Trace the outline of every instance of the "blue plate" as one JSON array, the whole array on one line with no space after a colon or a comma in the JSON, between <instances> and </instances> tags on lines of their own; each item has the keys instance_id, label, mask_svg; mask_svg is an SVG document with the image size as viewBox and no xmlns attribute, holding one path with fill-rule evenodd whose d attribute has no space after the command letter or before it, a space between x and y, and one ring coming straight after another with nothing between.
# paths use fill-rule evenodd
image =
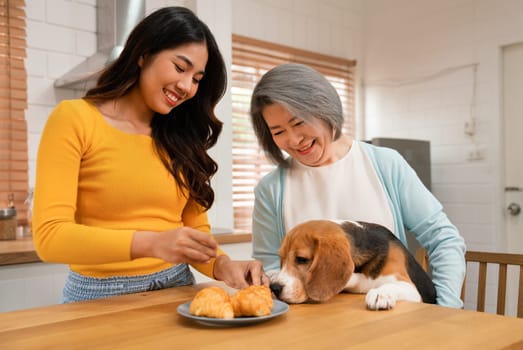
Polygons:
<instances>
[{"instance_id":1,"label":"blue plate","mask_svg":"<svg viewBox=\"0 0 523 350\"><path fill-rule=\"evenodd\" d=\"M270 315L265 316L253 317L237 317L233 319L224 319L196 316L189 313L190 301L182 304L177 307L177 312L181 315L187 318L195 321L201 324L212 326L241 326L254 324L263 322L271 319L281 315L288 311L289 307L288 304L278 300L273 300L273 307Z\"/></svg>"}]
</instances>

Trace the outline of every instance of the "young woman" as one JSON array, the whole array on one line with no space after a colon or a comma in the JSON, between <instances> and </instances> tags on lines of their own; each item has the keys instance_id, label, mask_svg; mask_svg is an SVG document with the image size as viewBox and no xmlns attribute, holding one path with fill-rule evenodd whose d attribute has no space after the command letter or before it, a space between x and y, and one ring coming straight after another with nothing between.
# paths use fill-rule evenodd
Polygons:
<instances>
[{"instance_id":1,"label":"young woman","mask_svg":"<svg viewBox=\"0 0 523 350\"><path fill-rule=\"evenodd\" d=\"M51 113L42 135L37 160L33 221L34 239L38 255L45 261L70 264L70 270L63 293L63 303L189 284L195 281L187 263L206 275L225 282L232 287L241 288L251 284L269 284L259 261L232 261L221 251L212 237L206 213L213 203L214 193L209 182L218 166L206 151L215 144L223 126L214 113L214 108L226 90L226 68L214 38L208 27L189 10L182 7L167 7L156 11L141 21L130 34L119 58L102 72L95 86L82 99L61 101Z\"/></svg>"},{"instance_id":2,"label":"young woman","mask_svg":"<svg viewBox=\"0 0 523 350\"><path fill-rule=\"evenodd\" d=\"M342 134L343 117L341 101L334 87L318 72L306 66L297 64L285 64L272 69L265 74L254 89L251 102L251 120L258 139L266 153L279 167L264 177L255 189L255 205L253 215L253 241L254 257L263 261L265 270L270 276L280 268L278 249L286 231L305 220L316 219L347 220L374 222L386 226L407 246L406 230L412 232L421 245L428 251L438 304L457 308L462 307L460 294L465 272L465 244L457 229L447 218L440 203L427 189L410 166L396 151L353 140Z\"/></svg>"}]
</instances>

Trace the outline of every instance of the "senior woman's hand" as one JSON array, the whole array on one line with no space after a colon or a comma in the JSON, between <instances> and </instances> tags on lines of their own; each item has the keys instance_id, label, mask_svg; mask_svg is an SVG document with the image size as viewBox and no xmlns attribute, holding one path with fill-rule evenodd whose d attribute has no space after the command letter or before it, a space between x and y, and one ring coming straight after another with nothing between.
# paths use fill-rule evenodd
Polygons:
<instances>
[{"instance_id":1,"label":"senior woman's hand","mask_svg":"<svg viewBox=\"0 0 523 350\"><path fill-rule=\"evenodd\" d=\"M264 274L262 263L256 260L251 260L239 261L231 260L227 255L221 255L216 258L214 269L214 275L215 279L225 282L229 286L233 288L239 289L248 287L250 285L269 285L269 278Z\"/></svg>"}]
</instances>

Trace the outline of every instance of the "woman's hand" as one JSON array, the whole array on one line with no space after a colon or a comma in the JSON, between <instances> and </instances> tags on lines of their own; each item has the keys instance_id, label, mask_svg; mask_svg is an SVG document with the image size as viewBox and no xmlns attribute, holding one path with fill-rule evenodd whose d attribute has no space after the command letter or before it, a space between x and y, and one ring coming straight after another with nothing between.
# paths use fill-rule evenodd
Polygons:
<instances>
[{"instance_id":1,"label":"woman's hand","mask_svg":"<svg viewBox=\"0 0 523 350\"><path fill-rule=\"evenodd\" d=\"M220 255L216 260L214 266L214 275L215 279L225 282L229 286L233 288L239 289L248 287L250 285L269 285L269 278L264 274L262 263L256 260L238 261L234 261L225 255Z\"/></svg>"},{"instance_id":2,"label":"woman's hand","mask_svg":"<svg viewBox=\"0 0 523 350\"><path fill-rule=\"evenodd\" d=\"M183 227L163 232L138 231L134 234L131 246L131 258L154 257L174 264L183 263L208 263L211 259L216 257L218 245L212 236L207 233L188 227Z\"/></svg>"}]
</instances>

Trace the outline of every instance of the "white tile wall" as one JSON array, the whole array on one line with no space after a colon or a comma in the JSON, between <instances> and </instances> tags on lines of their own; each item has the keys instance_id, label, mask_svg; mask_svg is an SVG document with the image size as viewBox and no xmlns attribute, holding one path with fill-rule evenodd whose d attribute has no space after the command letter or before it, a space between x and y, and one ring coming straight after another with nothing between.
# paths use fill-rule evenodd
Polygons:
<instances>
[{"instance_id":1,"label":"white tile wall","mask_svg":"<svg viewBox=\"0 0 523 350\"><path fill-rule=\"evenodd\" d=\"M361 59L362 5L362 0L346 1L342 0L232 0L232 32L239 34L263 40L349 59Z\"/></svg>"},{"instance_id":2,"label":"white tile wall","mask_svg":"<svg viewBox=\"0 0 523 350\"><path fill-rule=\"evenodd\" d=\"M364 2L365 12L364 53L365 120L367 137L383 136L422 138L431 140L433 189L435 194L442 202L449 216L461 231L470 250L505 250L503 228L503 199L500 151L502 142L500 130L502 121L500 96L501 46L523 41L523 27L520 22L523 15L523 2L510 0L458 0L425 1L407 0L369 0ZM476 133L472 138L464 133L464 126L472 115L476 120ZM480 160L468 160L468 154L477 144L486 156ZM475 87L471 67L477 63L477 73ZM467 274L468 282L473 280L472 274ZM467 293L473 294L476 290L468 288ZM472 101L475 88L476 100Z\"/></svg>"},{"instance_id":3,"label":"white tile wall","mask_svg":"<svg viewBox=\"0 0 523 350\"><path fill-rule=\"evenodd\" d=\"M503 249L502 222L500 178L501 160L499 156L501 141L499 134L501 111L499 96L500 64L500 48L508 42L523 41L523 29L519 20L523 14L523 3L509 0L495 1L488 0L468 1L404 1L370 0L365 2L364 71L366 137L385 136L423 138L431 141L434 193L443 203L447 212L464 236L470 249L476 249L488 243L491 249ZM476 134L472 137L465 134L465 124L472 116L476 121ZM468 160L469 152L478 145L486 157L481 160ZM479 225L486 230L479 236L476 230ZM474 83L474 65L477 65L476 85Z\"/></svg>"},{"instance_id":4,"label":"white tile wall","mask_svg":"<svg viewBox=\"0 0 523 350\"><path fill-rule=\"evenodd\" d=\"M210 155L217 160L219 166L217 174L212 178L212 185L215 190L215 202L208 213L209 221L216 226L232 228L234 224L232 204L232 154L230 151L232 148L232 101L229 88L216 109L216 114L223 123L223 129L217 144L210 151ZM231 24L232 20L231 1L198 0L193 6L193 9L198 15L209 27L215 37L228 68L228 77L231 77L232 54L231 45Z\"/></svg>"}]
</instances>

